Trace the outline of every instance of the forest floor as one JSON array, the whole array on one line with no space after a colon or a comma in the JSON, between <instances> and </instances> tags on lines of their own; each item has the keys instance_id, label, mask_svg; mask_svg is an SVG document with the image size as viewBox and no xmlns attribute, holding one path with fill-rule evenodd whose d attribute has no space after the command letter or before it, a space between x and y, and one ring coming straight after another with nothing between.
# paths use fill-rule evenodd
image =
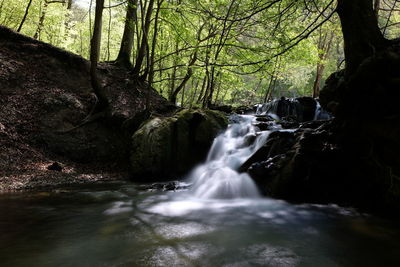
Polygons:
<instances>
[{"instance_id":1,"label":"forest floor","mask_svg":"<svg viewBox=\"0 0 400 267\"><path fill-rule=\"evenodd\" d=\"M118 125L95 122L65 134L57 133L79 124L90 112L95 102L90 85L88 69L88 61L78 56L52 46L18 34L0 26L0 192L56 187L61 185L100 182L123 179L127 179L128 175L121 156L126 155L127 145L120 140L124 139L116 133L122 122L134 116L144 109L146 92L131 80L127 71L119 69L111 64L100 64L99 70L103 84L108 90L111 103L111 113ZM171 108L167 101L151 89L150 101L153 108L167 109ZM63 167L61 171L49 170L48 167L56 161Z\"/></svg>"}]
</instances>

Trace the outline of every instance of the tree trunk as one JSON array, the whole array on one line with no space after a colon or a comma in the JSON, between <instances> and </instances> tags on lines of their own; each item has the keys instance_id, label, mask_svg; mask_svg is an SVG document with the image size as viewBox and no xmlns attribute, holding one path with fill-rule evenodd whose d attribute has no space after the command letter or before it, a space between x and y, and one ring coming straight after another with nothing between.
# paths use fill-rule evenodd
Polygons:
<instances>
[{"instance_id":1,"label":"tree trunk","mask_svg":"<svg viewBox=\"0 0 400 267\"><path fill-rule=\"evenodd\" d=\"M128 4L127 8L126 17L123 35L120 48L119 53L116 60L116 63L131 69L132 65L130 59L134 43L135 25L137 14L137 0L128 0Z\"/></svg>"},{"instance_id":2,"label":"tree trunk","mask_svg":"<svg viewBox=\"0 0 400 267\"><path fill-rule=\"evenodd\" d=\"M142 38L139 50L136 59L135 66L133 70L134 75L140 76L139 75L140 71L147 52L148 48L148 35L150 27L151 21L151 17L153 10L154 0L149 0L149 2L146 13L144 23L144 25L142 25Z\"/></svg>"},{"instance_id":3,"label":"tree trunk","mask_svg":"<svg viewBox=\"0 0 400 267\"><path fill-rule=\"evenodd\" d=\"M346 77L348 77L354 73L362 62L364 60L387 46L389 42L384 37L379 29L376 16L374 12L372 0L338 0L337 12L340 18L344 40L344 48L346 63Z\"/></svg>"},{"instance_id":4,"label":"tree trunk","mask_svg":"<svg viewBox=\"0 0 400 267\"><path fill-rule=\"evenodd\" d=\"M377 20L379 16L380 2L382 0L375 0L374 3L374 9Z\"/></svg>"},{"instance_id":5,"label":"tree trunk","mask_svg":"<svg viewBox=\"0 0 400 267\"><path fill-rule=\"evenodd\" d=\"M90 68L91 84L95 94L98 100L96 107L96 112L102 111L108 107L109 103L104 88L101 84L98 77L97 72L97 63L99 59L101 40L102 19L104 3L104 0L96 0L95 17L93 33L93 36L91 40L91 46L90 61L91 65Z\"/></svg>"},{"instance_id":6,"label":"tree trunk","mask_svg":"<svg viewBox=\"0 0 400 267\"><path fill-rule=\"evenodd\" d=\"M152 85L154 78L154 65L155 51L157 43L158 31L158 25L159 15L161 8L161 6L164 0L158 0L157 3L157 7L156 14L154 20L154 27L153 38L152 42L150 59L149 64L149 76L148 81L149 85Z\"/></svg>"},{"instance_id":7,"label":"tree trunk","mask_svg":"<svg viewBox=\"0 0 400 267\"><path fill-rule=\"evenodd\" d=\"M322 28L320 28L320 33L318 45L318 57L319 59L317 65L316 76L313 87L313 98L315 98L319 97L320 87L320 85L324 71L325 67L325 62L329 54L334 37L334 33L333 32L327 33L326 31L324 34Z\"/></svg>"},{"instance_id":8,"label":"tree trunk","mask_svg":"<svg viewBox=\"0 0 400 267\"><path fill-rule=\"evenodd\" d=\"M39 39L40 41L40 35L43 27L46 14L46 13L48 6L48 2L49 1L45 0L43 5L41 15L39 19L38 26L35 33L33 38L35 39Z\"/></svg>"},{"instance_id":9,"label":"tree trunk","mask_svg":"<svg viewBox=\"0 0 400 267\"><path fill-rule=\"evenodd\" d=\"M278 57L275 62L273 71L271 74L269 84L267 89L265 93L264 102L265 103L267 103L270 99L272 95L273 86L275 85L278 73L278 69L280 68L280 57Z\"/></svg>"},{"instance_id":10,"label":"tree trunk","mask_svg":"<svg viewBox=\"0 0 400 267\"><path fill-rule=\"evenodd\" d=\"M92 38L92 33L93 35L92 30L92 10L93 0L90 0L89 7L88 16L89 14L89 31L90 41ZM90 50L89 53L90 55Z\"/></svg>"},{"instance_id":11,"label":"tree trunk","mask_svg":"<svg viewBox=\"0 0 400 267\"><path fill-rule=\"evenodd\" d=\"M193 105L193 104L195 101L195 99L199 85L200 81L199 79L196 79L196 83L194 85L194 79L192 79L192 95L190 99L189 108L191 109Z\"/></svg>"},{"instance_id":12,"label":"tree trunk","mask_svg":"<svg viewBox=\"0 0 400 267\"><path fill-rule=\"evenodd\" d=\"M196 104L200 104L202 101L204 92L206 85L207 79L207 75L204 75L204 76L200 92L197 99Z\"/></svg>"},{"instance_id":13,"label":"tree trunk","mask_svg":"<svg viewBox=\"0 0 400 267\"><path fill-rule=\"evenodd\" d=\"M176 104L176 99L178 94L185 86L188 81L189 81L193 74L192 66L194 65L197 60L197 51L196 51L190 61L188 65L187 73L186 74L182 81L179 85L172 93L170 96L169 100L174 104Z\"/></svg>"},{"instance_id":14,"label":"tree trunk","mask_svg":"<svg viewBox=\"0 0 400 267\"><path fill-rule=\"evenodd\" d=\"M28 4L25 11L23 18L20 23L19 28L18 26L17 32L20 32L25 21L28 15L29 11L29 9L33 0L29 0Z\"/></svg>"},{"instance_id":15,"label":"tree trunk","mask_svg":"<svg viewBox=\"0 0 400 267\"><path fill-rule=\"evenodd\" d=\"M109 9L109 18L108 23L107 40L107 61L110 61L110 46L111 32L112 16L112 10L111 8L107 8ZM111 6L111 0L109 0L108 4Z\"/></svg>"},{"instance_id":16,"label":"tree trunk","mask_svg":"<svg viewBox=\"0 0 400 267\"><path fill-rule=\"evenodd\" d=\"M203 103L203 107L206 108L207 108L212 104L212 100L215 87L215 68L213 65L211 68L211 74L207 88L205 98Z\"/></svg>"},{"instance_id":17,"label":"tree trunk","mask_svg":"<svg viewBox=\"0 0 400 267\"><path fill-rule=\"evenodd\" d=\"M318 63L317 66L316 76L313 87L313 98L315 98L319 97L320 87L320 85L322 78L323 73L325 68L325 64L323 63Z\"/></svg>"},{"instance_id":18,"label":"tree trunk","mask_svg":"<svg viewBox=\"0 0 400 267\"><path fill-rule=\"evenodd\" d=\"M217 77L220 77L219 80L216 82L218 82L217 89L216 87L217 91L216 96L214 101L215 105L219 105L219 102L218 102L220 94L221 88L222 79L220 76L221 74L221 73L220 71L217 75Z\"/></svg>"},{"instance_id":19,"label":"tree trunk","mask_svg":"<svg viewBox=\"0 0 400 267\"><path fill-rule=\"evenodd\" d=\"M65 16L65 21L64 26L65 24L64 39L64 43L68 43L67 42L71 28L72 25L71 24L72 10L71 12L72 6L72 0L67 0L67 7L66 5L67 10L66 17Z\"/></svg>"}]
</instances>

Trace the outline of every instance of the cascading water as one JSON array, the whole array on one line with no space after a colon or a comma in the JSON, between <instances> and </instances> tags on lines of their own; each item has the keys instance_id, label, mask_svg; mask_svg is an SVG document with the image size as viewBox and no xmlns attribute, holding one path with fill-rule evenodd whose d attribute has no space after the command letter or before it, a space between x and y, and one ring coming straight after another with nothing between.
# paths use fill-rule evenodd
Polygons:
<instances>
[{"instance_id":1,"label":"cascading water","mask_svg":"<svg viewBox=\"0 0 400 267\"><path fill-rule=\"evenodd\" d=\"M238 122L230 124L225 132L217 137L214 141L208 155L207 161L203 164L199 166L190 174L188 179L193 185L191 193L197 198L206 199L248 198L260 197L256 186L250 177L245 173L238 173L239 167L254 153L264 144L269 135L270 131L258 132L256 127L253 124L255 117L250 115L237 116Z\"/></svg>"},{"instance_id":2,"label":"cascading water","mask_svg":"<svg viewBox=\"0 0 400 267\"><path fill-rule=\"evenodd\" d=\"M279 120L286 117L290 117L295 119L299 122L302 122L310 120L328 120L332 118L330 114L322 108L318 100L314 99L310 97L292 98L286 98L282 97L282 98L274 100L270 102L256 105L256 114L261 115L268 115L274 119Z\"/></svg>"},{"instance_id":3,"label":"cascading water","mask_svg":"<svg viewBox=\"0 0 400 267\"><path fill-rule=\"evenodd\" d=\"M201 199L222 199L245 198L251 198L260 197L256 186L248 174L238 172L239 167L257 151L266 141L271 131L280 129L279 124L268 131L261 131L255 126L256 122L256 117L252 115L235 115L235 122L229 125L226 131L215 139L208 155L206 162L196 168L188 177L188 182L192 184L190 194L196 198ZM285 116L292 116L302 122L306 117L304 114L305 109L298 99L290 99L282 98L271 102L257 106L256 114L269 117L275 120L279 120ZM316 100L310 98L310 102L315 106L315 113L311 115L311 119L330 119L328 112L324 111Z\"/></svg>"},{"instance_id":4,"label":"cascading water","mask_svg":"<svg viewBox=\"0 0 400 267\"><path fill-rule=\"evenodd\" d=\"M327 120L332 118L332 117L328 112L323 109L318 101L316 101L316 108L315 113L314 120Z\"/></svg>"}]
</instances>

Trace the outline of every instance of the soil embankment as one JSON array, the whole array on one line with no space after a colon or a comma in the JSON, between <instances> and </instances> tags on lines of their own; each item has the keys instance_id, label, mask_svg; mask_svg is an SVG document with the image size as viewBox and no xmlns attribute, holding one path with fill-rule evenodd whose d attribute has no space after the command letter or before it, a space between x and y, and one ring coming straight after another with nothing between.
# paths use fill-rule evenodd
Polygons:
<instances>
[{"instance_id":1,"label":"soil embankment","mask_svg":"<svg viewBox=\"0 0 400 267\"><path fill-rule=\"evenodd\" d=\"M96 102L90 85L89 62L81 57L39 41L19 34L0 26L0 191L9 191L73 183L81 183L126 178L125 167L129 147L126 143L130 133L129 122L144 110L148 94L146 85L132 79L128 71L107 63L100 63L98 69L102 84L107 90L111 106L110 117L95 121L68 132L87 117ZM150 104L152 112L165 113L174 108L153 89L150 94ZM47 169L54 162L59 162L62 167L62 171Z\"/></svg>"}]
</instances>

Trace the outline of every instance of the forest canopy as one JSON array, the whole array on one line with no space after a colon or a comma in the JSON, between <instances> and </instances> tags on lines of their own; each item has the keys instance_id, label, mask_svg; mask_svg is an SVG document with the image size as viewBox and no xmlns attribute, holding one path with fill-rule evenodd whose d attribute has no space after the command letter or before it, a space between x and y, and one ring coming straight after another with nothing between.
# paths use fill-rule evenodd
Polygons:
<instances>
[{"instance_id":1,"label":"forest canopy","mask_svg":"<svg viewBox=\"0 0 400 267\"><path fill-rule=\"evenodd\" d=\"M320 89L329 74L344 67L343 39L339 19L335 11L337 2L333 0L208 0L202 1L190 0L0 0L0 23L24 34L80 55L89 60L94 25L96 4L102 2L102 29L99 60L111 62L133 70L132 74L146 81L162 95L180 106L206 106L213 104L246 105L270 100L282 96L294 97L304 95L317 97ZM399 35L400 8L397 1L387 0L375 0L374 7L382 34L389 39Z\"/></svg>"}]
</instances>

